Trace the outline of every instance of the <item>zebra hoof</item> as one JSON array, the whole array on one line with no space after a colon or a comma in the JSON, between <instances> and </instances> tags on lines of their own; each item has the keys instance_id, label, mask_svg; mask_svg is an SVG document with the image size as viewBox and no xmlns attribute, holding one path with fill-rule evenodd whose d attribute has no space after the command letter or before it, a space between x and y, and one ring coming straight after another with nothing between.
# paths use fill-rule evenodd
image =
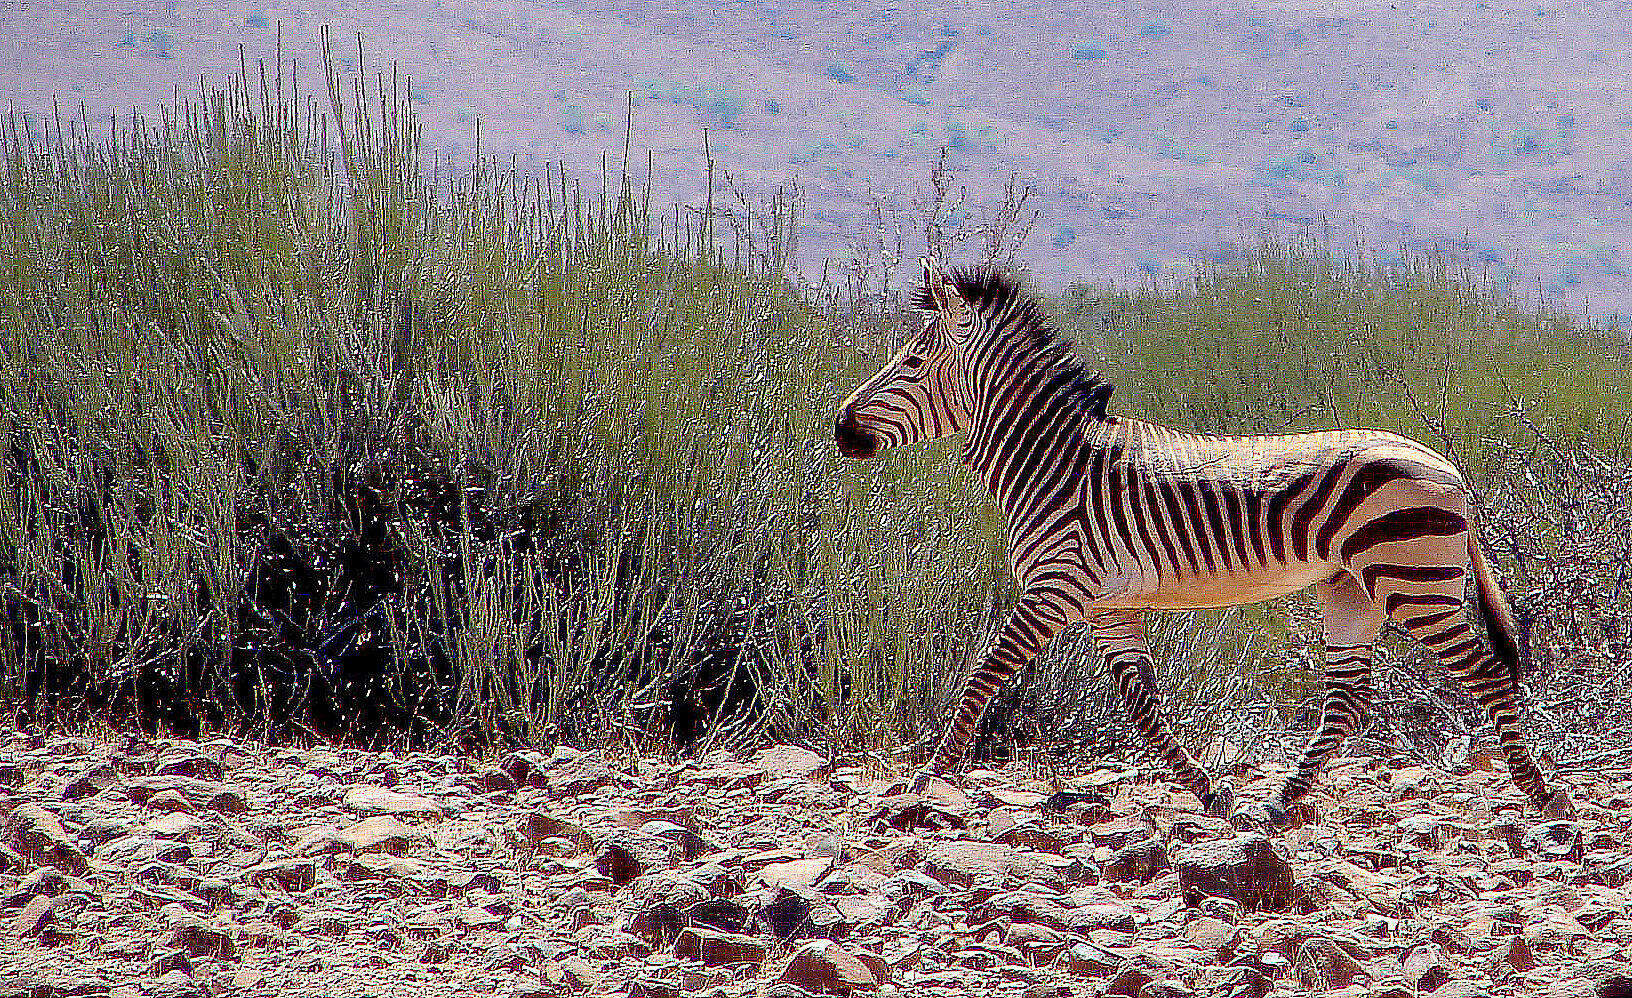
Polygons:
<instances>
[{"instance_id":1,"label":"zebra hoof","mask_svg":"<svg viewBox=\"0 0 1632 998\"><path fill-rule=\"evenodd\" d=\"M1229 816L1231 825L1239 831L1259 831L1267 833L1285 828L1289 822L1286 810L1275 801L1247 802Z\"/></svg>"},{"instance_id":2,"label":"zebra hoof","mask_svg":"<svg viewBox=\"0 0 1632 998\"><path fill-rule=\"evenodd\" d=\"M1233 784L1227 780L1217 780L1209 792L1199 795L1204 813L1213 817L1228 817L1233 808L1235 798Z\"/></svg>"}]
</instances>

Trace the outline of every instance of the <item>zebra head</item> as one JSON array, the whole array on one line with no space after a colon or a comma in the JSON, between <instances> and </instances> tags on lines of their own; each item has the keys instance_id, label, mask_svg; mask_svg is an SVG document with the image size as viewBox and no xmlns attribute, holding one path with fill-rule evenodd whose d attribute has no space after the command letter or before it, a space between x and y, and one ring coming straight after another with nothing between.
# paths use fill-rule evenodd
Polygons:
<instances>
[{"instance_id":1,"label":"zebra head","mask_svg":"<svg viewBox=\"0 0 1632 998\"><path fill-rule=\"evenodd\" d=\"M855 390L840 406L834 427L838 452L850 458L870 458L880 449L947 436L968 427L970 416L963 347L968 343L975 321L974 311L958 290L952 278L932 259L923 257L924 285L915 300L927 313L920 333L908 342L883 369Z\"/></svg>"}]
</instances>

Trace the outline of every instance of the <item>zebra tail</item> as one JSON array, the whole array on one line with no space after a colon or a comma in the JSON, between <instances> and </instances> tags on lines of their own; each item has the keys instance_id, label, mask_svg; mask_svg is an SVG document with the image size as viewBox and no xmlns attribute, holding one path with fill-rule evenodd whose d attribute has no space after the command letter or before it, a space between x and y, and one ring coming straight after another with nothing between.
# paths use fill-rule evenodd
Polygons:
<instances>
[{"instance_id":1,"label":"zebra tail","mask_svg":"<svg viewBox=\"0 0 1632 998\"><path fill-rule=\"evenodd\" d=\"M1496 655L1507 667L1515 686L1521 679L1520 630L1514 619L1508 602L1483 551L1476 532L1471 526L1468 532L1468 550L1474 573L1481 617Z\"/></svg>"}]
</instances>

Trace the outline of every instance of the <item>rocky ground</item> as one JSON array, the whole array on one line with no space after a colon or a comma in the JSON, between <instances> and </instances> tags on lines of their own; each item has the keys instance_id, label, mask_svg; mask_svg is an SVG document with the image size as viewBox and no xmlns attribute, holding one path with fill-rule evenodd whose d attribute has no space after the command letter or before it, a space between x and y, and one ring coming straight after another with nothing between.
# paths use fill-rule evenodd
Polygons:
<instances>
[{"instance_id":1,"label":"rocky ground","mask_svg":"<svg viewBox=\"0 0 1632 998\"><path fill-rule=\"evenodd\" d=\"M836 765L801 748L772 748L748 759L611 758L565 748L488 760L319 748L288 750L228 742L0 735L0 997L58 995L719 995L771 994L1204 996L1322 994L1404 996L1632 995L1631 768L1571 780L1580 819L1545 823L1524 812L1499 763L1477 750L1452 772L1360 757L1341 758L1291 828L1266 839L1201 815L1195 799L1130 767L1092 762L1050 775L1029 764L975 772L923 795L886 796L894 775L880 765Z\"/></svg>"}]
</instances>

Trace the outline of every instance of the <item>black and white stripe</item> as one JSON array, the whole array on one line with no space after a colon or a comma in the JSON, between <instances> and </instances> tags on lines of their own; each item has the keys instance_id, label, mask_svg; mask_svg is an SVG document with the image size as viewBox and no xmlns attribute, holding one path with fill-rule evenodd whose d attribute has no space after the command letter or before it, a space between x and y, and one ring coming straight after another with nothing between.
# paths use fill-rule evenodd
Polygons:
<instances>
[{"instance_id":1,"label":"black and white stripe","mask_svg":"<svg viewBox=\"0 0 1632 998\"><path fill-rule=\"evenodd\" d=\"M1358 723L1367 699L1372 645L1385 619L1393 618L1431 649L1489 711L1518 788L1556 812L1568 807L1562 793L1554 800L1521 737L1517 704L1518 651L1506 602L1474 537L1463 477L1444 457L1410 440L1378 431L1343 431L1275 436L1214 437L1186 433L1105 413L1111 386L1084 371L1068 344L1053 336L1036 303L1007 276L990 270L944 272L927 258L918 304L929 313L921 334L841 405L834 429L840 452L866 458L884 448L965 431L963 460L990 488L1007 518L1010 560L1021 596L970 677L938 749L919 777L945 771L961 759L981 714L993 695L1063 627L1087 622L1136 725L1150 746L1211 809L1228 803L1164 722L1142 618L1144 610L1231 606L1316 588L1326 633L1325 702L1321 723L1296 770L1267 809L1274 816L1308 790L1321 765ZM1464 587L1471 569L1490 643L1470 625Z\"/></svg>"}]
</instances>

